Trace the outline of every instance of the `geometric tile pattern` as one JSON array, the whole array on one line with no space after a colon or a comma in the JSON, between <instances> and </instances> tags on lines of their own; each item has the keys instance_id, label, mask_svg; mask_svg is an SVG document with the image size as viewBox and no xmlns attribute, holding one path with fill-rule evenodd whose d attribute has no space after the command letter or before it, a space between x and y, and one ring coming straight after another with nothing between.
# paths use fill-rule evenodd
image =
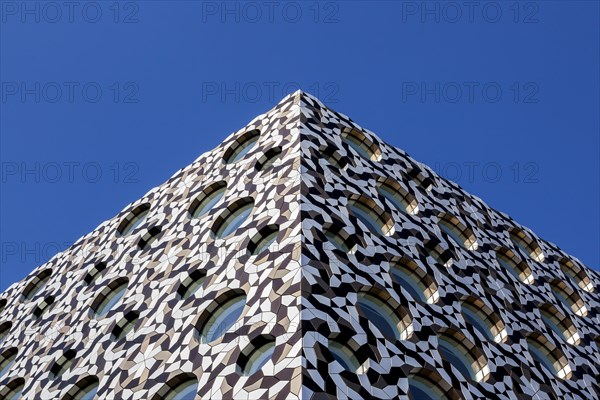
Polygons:
<instances>
[{"instance_id":1,"label":"geometric tile pattern","mask_svg":"<svg viewBox=\"0 0 600 400\"><path fill-rule=\"evenodd\" d=\"M600 279L599 275L502 213L492 209L454 183L438 176L427 167L410 158L405 152L381 142L373 133L356 125L351 119L327 108L314 97L302 96L302 247L303 376L304 398L311 398L315 394L326 394L341 398L396 398L407 394L409 377L425 373L439 382L449 398L541 398L580 399L599 398L600 339ZM357 305L357 292L376 291L382 299L402 310L412 322L412 332L406 340L388 340L362 316ZM442 332L453 332L472 347L471 354L480 354L490 375L478 383L464 376L439 355L436 336ZM437 283L439 298L430 304L416 299L392 278L390 271L400 259L404 265L408 260L420 274ZM528 351L527 338L533 336L563 354L572 370L569 379L559 379L535 362ZM393 235L376 234L348 211L349 200L364 195L373 201L372 207L390 216L393 223ZM462 305L474 302L500 320L506 335L500 342L486 339L466 321L461 311ZM354 351L370 363L369 371L360 375L345 371L336 364L327 348L332 337L351 342ZM377 190L378 183L388 179L398 182L418 205L418 214L401 212ZM577 345L570 344L544 325L540 312L544 306L571 321L580 338ZM470 250L460 246L440 230L439 223L450 215L458 225L475 238ZM506 248L514 259L531 271L532 281L525 283L515 278L500 265L496 255ZM356 250L349 254L330 245L323 228L331 226L355 238ZM364 141L378 149L372 159L362 156L344 142L342 132L357 129ZM567 301L560 301L561 292L582 302L586 315L577 315ZM525 246L514 245L510 232L518 245L528 240L540 247L543 258L532 259ZM322 154L332 148L347 165L325 162Z\"/></svg>"},{"instance_id":2,"label":"geometric tile pattern","mask_svg":"<svg viewBox=\"0 0 600 400\"><path fill-rule=\"evenodd\" d=\"M306 93L296 92L154 189L0 294L0 400L20 390L25 399L78 399L78 388L97 381L96 399L168 399L168 390L187 378L197 381L196 399L418 398L415 383L420 380L435 388L438 397L454 399L600 399L600 275L502 213L495 210L360 126ZM232 293L245 295L245 305L236 323L214 342L204 343L198 337L198 324ZM360 302L364 295L379 299L402 330L401 338L393 338L383 332L379 321L369 318ZM253 360L251 349L268 338L274 341L274 352L258 372L248 375L240 372L240 365ZM220 238L214 233L246 201L252 204L250 214L233 233ZM193 209L210 188L226 188L207 213L193 218ZM470 376L442 348L448 340L458 342L474 374ZM244 144L250 132L258 132L258 142L234 162L227 162ZM125 295L102 315L95 314L105 303L103 299L122 287ZM253 251L266 228L278 233L266 251ZM421 294L393 274L401 267L415 278ZM195 276L204 279L198 290L185 297L181 289ZM360 367L348 367L333 348L338 345L349 350L345 355ZM483 331L469 315L483 315ZM135 322L125 336L116 338L130 320ZM132 225L144 213L143 224Z\"/></svg>"}]
</instances>

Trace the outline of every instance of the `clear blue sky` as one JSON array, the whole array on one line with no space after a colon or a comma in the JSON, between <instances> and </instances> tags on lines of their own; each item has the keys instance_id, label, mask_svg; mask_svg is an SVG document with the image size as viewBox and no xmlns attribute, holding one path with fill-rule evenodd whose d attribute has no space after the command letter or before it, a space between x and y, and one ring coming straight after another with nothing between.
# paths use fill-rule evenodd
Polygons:
<instances>
[{"instance_id":1,"label":"clear blue sky","mask_svg":"<svg viewBox=\"0 0 600 400\"><path fill-rule=\"evenodd\" d=\"M271 7L268 2L175 1L93 2L81 1L73 9L61 2L0 2L1 31L1 239L0 291L22 278L57 251L63 249L213 147L225 137L299 87L321 98L324 102L436 170L597 270L599 263L599 2L481 2L471 8L463 2L429 2L424 10L420 1L279 2Z\"/></svg>"}]
</instances>

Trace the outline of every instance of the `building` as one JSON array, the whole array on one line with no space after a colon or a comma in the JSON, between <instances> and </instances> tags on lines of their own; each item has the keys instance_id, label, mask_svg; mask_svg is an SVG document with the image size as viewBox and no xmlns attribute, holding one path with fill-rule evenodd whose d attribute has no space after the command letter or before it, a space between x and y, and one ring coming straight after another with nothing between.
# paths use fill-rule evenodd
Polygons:
<instances>
[{"instance_id":1,"label":"building","mask_svg":"<svg viewBox=\"0 0 600 400\"><path fill-rule=\"evenodd\" d=\"M323 398L600 399L600 275L530 231L416 161L307 94L296 92L154 189L0 295L0 399L76 399L176 399Z\"/></svg>"}]
</instances>

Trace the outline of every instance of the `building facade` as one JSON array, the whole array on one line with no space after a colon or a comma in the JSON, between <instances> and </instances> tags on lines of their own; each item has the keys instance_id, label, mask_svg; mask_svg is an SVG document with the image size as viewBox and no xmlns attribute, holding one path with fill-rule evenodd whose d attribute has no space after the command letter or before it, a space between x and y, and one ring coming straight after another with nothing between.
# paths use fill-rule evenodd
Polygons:
<instances>
[{"instance_id":1,"label":"building facade","mask_svg":"<svg viewBox=\"0 0 600 400\"><path fill-rule=\"evenodd\" d=\"M305 93L296 92L154 189L0 294L0 399L321 399L329 398L478 399L600 399L600 275L527 229L379 138Z\"/></svg>"}]
</instances>

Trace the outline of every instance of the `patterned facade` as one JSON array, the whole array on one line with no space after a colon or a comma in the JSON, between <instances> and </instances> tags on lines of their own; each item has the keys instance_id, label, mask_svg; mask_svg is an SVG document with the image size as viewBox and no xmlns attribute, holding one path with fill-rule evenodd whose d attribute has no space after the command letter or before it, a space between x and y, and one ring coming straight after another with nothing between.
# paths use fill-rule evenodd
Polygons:
<instances>
[{"instance_id":1,"label":"patterned facade","mask_svg":"<svg viewBox=\"0 0 600 400\"><path fill-rule=\"evenodd\" d=\"M312 96L299 92L291 95L137 201L0 294L0 399L83 399L174 399L187 383L195 399L225 399L418 398L422 396L455 399L600 399L600 275L521 225L435 173L343 115L328 108ZM236 322L216 334L207 327L236 304L241 304Z\"/></svg>"}]
</instances>

